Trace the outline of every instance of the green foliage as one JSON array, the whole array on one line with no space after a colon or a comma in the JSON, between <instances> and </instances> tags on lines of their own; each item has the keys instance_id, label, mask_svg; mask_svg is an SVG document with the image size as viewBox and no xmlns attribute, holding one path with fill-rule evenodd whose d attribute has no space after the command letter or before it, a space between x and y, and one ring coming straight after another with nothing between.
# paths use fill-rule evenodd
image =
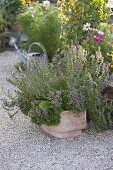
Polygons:
<instances>
[{"instance_id":1,"label":"green foliage","mask_svg":"<svg viewBox=\"0 0 113 170\"><path fill-rule=\"evenodd\" d=\"M56 7L51 5L46 11L46 9L42 7L42 4L38 4L33 7L29 8L23 13L22 13L17 17L17 21L20 27L20 31L26 33L28 37L28 41L27 46L31 43L35 41L37 42L41 42L44 46L45 47L48 54L49 60L50 61L51 61L53 56L61 45L60 35L61 31L61 22L59 17L57 8Z\"/></svg>"},{"instance_id":2,"label":"green foliage","mask_svg":"<svg viewBox=\"0 0 113 170\"><path fill-rule=\"evenodd\" d=\"M7 26L8 22L5 20L4 15L5 10L4 9L2 5L0 3L0 43L1 45L0 46L4 45L3 46L6 44L4 42L8 43L7 42L7 37L6 39L8 32L6 35L7 30L8 30Z\"/></svg>"},{"instance_id":3,"label":"green foliage","mask_svg":"<svg viewBox=\"0 0 113 170\"><path fill-rule=\"evenodd\" d=\"M2 8L0 6L0 33L4 32L6 29L7 22L5 20L3 16L3 12L4 13Z\"/></svg>"},{"instance_id":4,"label":"green foliage","mask_svg":"<svg viewBox=\"0 0 113 170\"><path fill-rule=\"evenodd\" d=\"M44 109L49 109L51 104L50 103L49 101L43 101L39 103L39 108Z\"/></svg>"}]
</instances>

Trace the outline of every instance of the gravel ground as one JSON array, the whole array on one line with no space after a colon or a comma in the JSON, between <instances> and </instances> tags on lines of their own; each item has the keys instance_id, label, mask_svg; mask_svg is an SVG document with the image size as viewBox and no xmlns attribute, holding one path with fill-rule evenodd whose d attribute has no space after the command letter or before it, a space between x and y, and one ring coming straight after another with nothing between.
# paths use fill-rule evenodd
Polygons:
<instances>
[{"instance_id":1,"label":"gravel ground","mask_svg":"<svg viewBox=\"0 0 113 170\"><path fill-rule=\"evenodd\" d=\"M8 115L2 107L0 101L0 170L113 170L113 131L108 131L98 134L93 131L86 130L80 137L73 138L67 139L58 139L50 136L42 132L38 127L31 123L29 119L20 113L19 113L11 120ZM13 90L14 87L9 84L8 83L5 78L10 76L11 72L14 68L13 66L18 61L16 52L9 52L0 53L0 98L4 96L3 91L2 93L2 88Z\"/></svg>"}]
</instances>

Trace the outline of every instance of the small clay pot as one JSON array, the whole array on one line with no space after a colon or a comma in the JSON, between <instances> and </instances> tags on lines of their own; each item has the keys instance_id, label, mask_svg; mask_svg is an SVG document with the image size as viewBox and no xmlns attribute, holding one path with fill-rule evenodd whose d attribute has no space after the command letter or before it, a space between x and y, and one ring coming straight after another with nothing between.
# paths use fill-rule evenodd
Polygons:
<instances>
[{"instance_id":1,"label":"small clay pot","mask_svg":"<svg viewBox=\"0 0 113 170\"><path fill-rule=\"evenodd\" d=\"M10 28L11 32L18 32L19 30L19 26L15 23L14 23L10 25Z\"/></svg>"}]
</instances>

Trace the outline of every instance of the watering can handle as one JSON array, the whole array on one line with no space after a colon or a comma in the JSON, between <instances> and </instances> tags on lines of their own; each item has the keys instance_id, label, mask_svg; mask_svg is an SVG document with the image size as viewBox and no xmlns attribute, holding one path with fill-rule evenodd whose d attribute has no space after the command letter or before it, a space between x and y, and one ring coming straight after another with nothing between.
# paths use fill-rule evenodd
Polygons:
<instances>
[{"instance_id":1,"label":"watering can handle","mask_svg":"<svg viewBox=\"0 0 113 170\"><path fill-rule=\"evenodd\" d=\"M44 47L41 43L35 42L31 44L28 49L28 53L32 52L31 51L32 46L35 45L39 46L42 50L44 54L47 58L48 59L47 53Z\"/></svg>"}]
</instances>

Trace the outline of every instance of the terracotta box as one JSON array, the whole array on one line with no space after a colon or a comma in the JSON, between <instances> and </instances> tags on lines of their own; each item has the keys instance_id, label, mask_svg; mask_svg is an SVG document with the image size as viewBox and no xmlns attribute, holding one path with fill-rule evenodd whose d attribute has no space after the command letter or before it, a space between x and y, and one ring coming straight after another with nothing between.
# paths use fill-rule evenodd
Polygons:
<instances>
[{"instance_id":1,"label":"terracotta box","mask_svg":"<svg viewBox=\"0 0 113 170\"><path fill-rule=\"evenodd\" d=\"M86 116L86 112L82 112L76 113L75 111L75 113L71 111L65 111L61 113L61 119L59 124L55 126L53 126L41 125L41 129L48 133L48 134L52 134L50 135L60 138L62 138L75 137L81 134L82 133L82 129L85 129L87 124Z\"/></svg>"}]
</instances>

